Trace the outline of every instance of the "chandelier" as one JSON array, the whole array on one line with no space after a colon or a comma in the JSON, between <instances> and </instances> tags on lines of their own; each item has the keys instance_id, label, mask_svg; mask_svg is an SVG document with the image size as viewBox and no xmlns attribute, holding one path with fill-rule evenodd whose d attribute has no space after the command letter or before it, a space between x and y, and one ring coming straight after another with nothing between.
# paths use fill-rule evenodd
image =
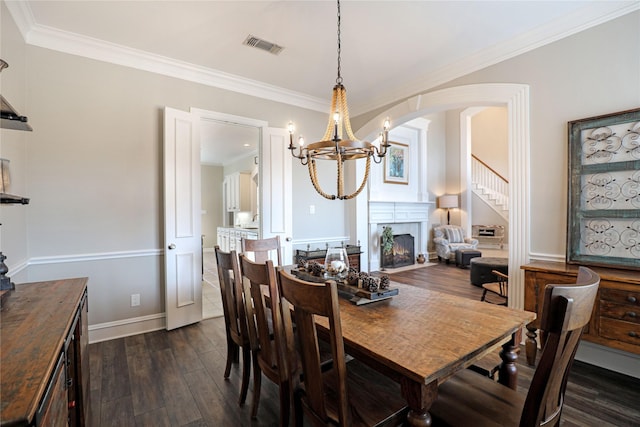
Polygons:
<instances>
[{"instance_id":1,"label":"chandelier","mask_svg":"<svg viewBox=\"0 0 640 427\"><path fill-rule=\"evenodd\" d=\"M298 139L297 153L293 142L294 124L289 122L290 143L288 147L293 157L299 159L302 165L307 165L310 178L315 190L322 196L331 200L347 200L356 197L364 188L368 178L372 158L375 163L380 163L390 145L388 141L389 119L385 120L381 134L373 143L358 140L354 135L351 127L347 103L346 92L341 75L341 37L340 26L341 22L340 1L337 0L337 53L337 73L336 84L333 88L331 107L328 124L324 135L320 141L311 143L305 146L302 136ZM320 187L317 174L316 160L332 160L337 162L337 194L329 194ZM350 194L345 194L344 183L344 162L348 160L356 160L366 158L366 164L363 178L356 191ZM347 139L342 139L345 134Z\"/></svg>"}]
</instances>

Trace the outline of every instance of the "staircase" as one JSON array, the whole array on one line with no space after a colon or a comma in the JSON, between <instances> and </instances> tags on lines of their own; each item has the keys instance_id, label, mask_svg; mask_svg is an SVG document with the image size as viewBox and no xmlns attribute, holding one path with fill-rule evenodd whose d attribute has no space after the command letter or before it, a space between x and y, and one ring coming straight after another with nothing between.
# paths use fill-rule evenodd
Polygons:
<instances>
[{"instance_id":1,"label":"staircase","mask_svg":"<svg viewBox=\"0 0 640 427\"><path fill-rule=\"evenodd\" d=\"M472 154L471 165L471 173L472 191L497 213L508 222L509 219L509 185L508 181L481 160Z\"/></svg>"}]
</instances>

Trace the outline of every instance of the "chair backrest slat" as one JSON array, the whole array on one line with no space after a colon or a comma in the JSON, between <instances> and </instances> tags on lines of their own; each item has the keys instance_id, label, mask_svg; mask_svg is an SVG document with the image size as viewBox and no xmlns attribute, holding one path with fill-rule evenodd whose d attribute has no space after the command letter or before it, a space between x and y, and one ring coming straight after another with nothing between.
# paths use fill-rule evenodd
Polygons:
<instances>
[{"instance_id":1,"label":"chair backrest slat","mask_svg":"<svg viewBox=\"0 0 640 427\"><path fill-rule=\"evenodd\" d=\"M544 348L529 389L520 421L520 427L548 425L556 425L560 416L569 372L584 327L591 318L600 280L599 276L587 268L580 267L575 285L546 285L540 329L546 332L547 336Z\"/></svg>"},{"instance_id":2,"label":"chair backrest slat","mask_svg":"<svg viewBox=\"0 0 640 427\"><path fill-rule=\"evenodd\" d=\"M282 256L281 254L282 250L279 236L274 236L274 237L262 239L242 239L242 252L246 254L250 252L253 256L253 261L257 263L263 263L268 260L277 261L277 266L282 266ZM274 260L273 255L274 251L276 255Z\"/></svg>"},{"instance_id":3,"label":"chair backrest slat","mask_svg":"<svg viewBox=\"0 0 640 427\"><path fill-rule=\"evenodd\" d=\"M325 402L323 378L320 362L320 354L317 331L314 317L319 316L328 318L330 330L330 343L333 360L333 368L336 376L337 390L338 414L340 425L349 425L349 418L346 379L347 373L340 317L338 296L336 283L332 281L319 284L300 280L283 270L278 270L278 283L282 299L281 308L284 320L285 331L288 348L287 355L292 355L296 350L293 346L293 331L291 317L291 305L293 309L297 337L299 341L298 349L302 362L305 396L303 407L308 419L315 424L325 425L329 422Z\"/></svg>"},{"instance_id":4,"label":"chair backrest slat","mask_svg":"<svg viewBox=\"0 0 640 427\"><path fill-rule=\"evenodd\" d=\"M237 255L235 251L227 252L220 250L219 246L215 246L215 253L217 265L218 276L222 299L223 311L225 317L225 321L229 329L229 332L237 337L248 337L245 308L241 282L235 279L240 277Z\"/></svg>"},{"instance_id":5,"label":"chair backrest slat","mask_svg":"<svg viewBox=\"0 0 640 427\"><path fill-rule=\"evenodd\" d=\"M247 303L247 315L251 348L255 353L261 365L273 371L277 370L281 380L287 380L289 371L286 362L286 358L282 353L286 347L280 308L280 298L277 285L276 272L273 262L269 260L262 263L252 262L243 253L240 257L240 265L245 298L246 302L251 300L251 304ZM269 305L267 305L265 294L269 299ZM272 336L274 341L272 346Z\"/></svg>"}]
</instances>

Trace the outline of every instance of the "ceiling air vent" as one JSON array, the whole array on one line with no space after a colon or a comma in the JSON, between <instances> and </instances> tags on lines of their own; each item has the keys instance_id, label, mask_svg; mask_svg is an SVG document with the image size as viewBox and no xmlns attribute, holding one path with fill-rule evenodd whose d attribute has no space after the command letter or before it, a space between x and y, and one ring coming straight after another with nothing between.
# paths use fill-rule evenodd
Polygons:
<instances>
[{"instance_id":1,"label":"ceiling air vent","mask_svg":"<svg viewBox=\"0 0 640 427\"><path fill-rule=\"evenodd\" d=\"M278 45L259 38L252 35L248 35L246 39L244 40L243 44L249 46L277 55L284 49L283 47Z\"/></svg>"}]
</instances>

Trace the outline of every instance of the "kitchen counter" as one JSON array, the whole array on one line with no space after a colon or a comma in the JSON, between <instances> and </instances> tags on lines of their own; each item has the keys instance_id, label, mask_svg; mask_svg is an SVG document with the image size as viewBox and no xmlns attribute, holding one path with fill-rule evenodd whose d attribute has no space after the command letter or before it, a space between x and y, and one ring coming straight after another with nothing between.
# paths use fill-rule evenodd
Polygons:
<instances>
[{"instance_id":1,"label":"kitchen counter","mask_svg":"<svg viewBox=\"0 0 640 427\"><path fill-rule=\"evenodd\" d=\"M258 228L228 227L217 227L217 244L222 251L229 252L233 250L240 252L242 249L242 239L259 239L259 232Z\"/></svg>"}]
</instances>

